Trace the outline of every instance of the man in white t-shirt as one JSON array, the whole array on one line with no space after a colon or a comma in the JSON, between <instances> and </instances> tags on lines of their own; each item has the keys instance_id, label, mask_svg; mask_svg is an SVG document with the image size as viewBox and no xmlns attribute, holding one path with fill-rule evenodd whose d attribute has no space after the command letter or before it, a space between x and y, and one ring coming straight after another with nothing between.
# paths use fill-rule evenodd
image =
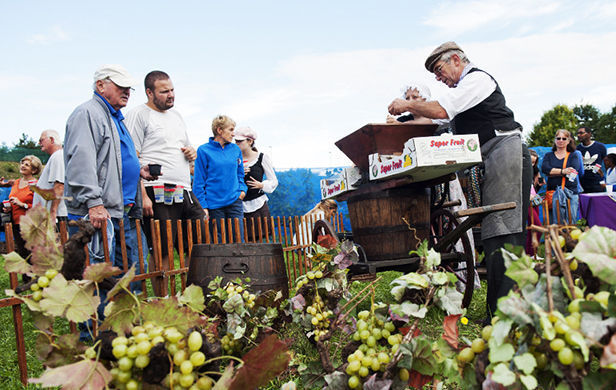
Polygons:
<instances>
[{"instance_id":1,"label":"man in white t-shirt","mask_svg":"<svg viewBox=\"0 0 616 390\"><path fill-rule=\"evenodd\" d=\"M175 96L174 86L168 75L161 71L151 71L145 78L145 89L148 100L146 104L136 107L127 114L126 123L134 142L141 165L161 164L161 175L158 180L144 183L143 212L145 218L144 230L152 248L152 233L149 225L152 218L161 221L161 243L163 264L168 267L169 259L167 253L166 220L172 220L174 248L177 247L177 220L200 219L204 217L203 209L191 190L190 163L196 159L196 152L188 138L186 125L180 114L173 108ZM184 251L187 252L186 234L184 230Z\"/></svg>"},{"instance_id":2,"label":"man in white t-shirt","mask_svg":"<svg viewBox=\"0 0 616 390\"><path fill-rule=\"evenodd\" d=\"M46 130L41 133L39 143L42 151L49 154L50 158L45 166L37 183L37 187L43 190L52 190L58 198L62 196L64 191L64 180L65 176L64 159L62 145L58 132L54 130ZM40 205L47 208L50 213L52 220L66 220L67 216L67 207L62 199L45 200L41 195L35 192L33 200L33 206Z\"/></svg>"}]
</instances>

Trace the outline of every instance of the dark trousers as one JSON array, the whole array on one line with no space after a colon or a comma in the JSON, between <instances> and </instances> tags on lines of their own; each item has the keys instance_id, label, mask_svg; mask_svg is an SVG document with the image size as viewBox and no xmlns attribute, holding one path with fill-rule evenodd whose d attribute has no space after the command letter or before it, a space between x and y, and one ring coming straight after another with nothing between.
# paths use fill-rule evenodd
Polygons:
<instances>
[{"instance_id":1,"label":"dark trousers","mask_svg":"<svg viewBox=\"0 0 616 390\"><path fill-rule=\"evenodd\" d=\"M151 220L160 220L161 254L164 262L168 256L167 252L167 238L166 221L170 219L172 227L172 240L174 248L178 249L177 230L177 220L192 220L192 226L193 242L196 242L196 224L194 220L203 220L205 216L204 210L194 195L191 191L184 190L184 198L182 203L174 203L170 205L154 202L154 196L153 187L146 187L146 195L153 201L153 209L154 217L144 217L144 231L146 235L150 249L152 249L153 244L151 226ZM182 228L183 248L186 253L188 246L186 231L186 222L182 222Z\"/></svg>"},{"instance_id":2,"label":"dark trousers","mask_svg":"<svg viewBox=\"0 0 616 390\"><path fill-rule=\"evenodd\" d=\"M526 239L526 228L528 216L528 209L530 205L530 187L532 183L533 174L531 161L527 146L522 144L523 159L522 166L522 206L523 230L519 233L498 236L482 240L485 255L485 259L487 270L487 312L489 317L493 316L496 311L498 298L507 295L514 285L513 280L504 275L506 270L501 250L507 243L517 246L524 246Z\"/></svg>"},{"instance_id":3,"label":"dark trousers","mask_svg":"<svg viewBox=\"0 0 616 390\"><path fill-rule=\"evenodd\" d=\"M250 241L259 242L261 238L265 236L265 225L268 221L271 215L269 209L268 202L265 202L263 206L255 211L250 213L245 213L244 217L246 220L247 226L246 237L246 241ZM268 229L269 234L273 234L272 229ZM259 229L259 222L261 225L261 229ZM254 225L254 231L253 228L253 223ZM258 232L261 231L261 234Z\"/></svg>"}]
</instances>

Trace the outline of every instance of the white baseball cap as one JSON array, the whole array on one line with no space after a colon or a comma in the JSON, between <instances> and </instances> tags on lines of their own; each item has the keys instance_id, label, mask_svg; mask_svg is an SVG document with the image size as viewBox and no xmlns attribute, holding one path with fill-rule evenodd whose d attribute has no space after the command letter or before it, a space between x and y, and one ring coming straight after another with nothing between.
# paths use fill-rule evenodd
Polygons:
<instances>
[{"instance_id":1,"label":"white baseball cap","mask_svg":"<svg viewBox=\"0 0 616 390\"><path fill-rule=\"evenodd\" d=\"M126 71L126 69L119 65L107 64L99 68L94 74L94 83L100 80L110 79L112 81L118 86L123 88L133 87L139 83Z\"/></svg>"}]
</instances>

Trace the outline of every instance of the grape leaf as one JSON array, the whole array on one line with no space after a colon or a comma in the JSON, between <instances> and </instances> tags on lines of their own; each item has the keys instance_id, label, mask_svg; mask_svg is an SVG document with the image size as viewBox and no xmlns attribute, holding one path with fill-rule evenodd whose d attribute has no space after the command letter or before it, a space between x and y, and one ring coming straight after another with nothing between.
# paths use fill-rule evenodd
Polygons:
<instances>
[{"instance_id":1,"label":"grape leaf","mask_svg":"<svg viewBox=\"0 0 616 390\"><path fill-rule=\"evenodd\" d=\"M429 280L427 276L423 275L413 272L401 276L393 280L390 284L404 286L411 289L424 289L429 287Z\"/></svg>"},{"instance_id":2,"label":"grape leaf","mask_svg":"<svg viewBox=\"0 0 616 390\"><path fill-rule=\"evenodd\" d=\"M431 278L432 284L437 285L446 285L449 280L449 278L445 272L435 272L431 274Z\"/></svg>"},{"instance_id":3,"label":"grape leaf","mask_svg":"<svg viewBox=\"0 0 616 390\"><path fill-rule=\"evenodd\" d=\"M443 323L443 333L442 338L453 348L457 350L458 348L458 342L459 330L457 324L458 320L461 315L460 314L454 315L445 316Z\"/></svg>"},{"instance_id":4,"label":"grape leaf","mask_svg":"<svg viewBox=\"0 0 616 390\"><path fill-rule=\"evenodd\" d=\"M616 257L616 231L607 228L594 226L582 236L572 253L576 258L586 263L592 272L594 276L610 284L616 284L616 262L613 257Z\"/></svg>"},{"instance_id":5,"label":"grape leaf","mask_svg":"<svg viewBox=\"0 0 616 390\"><path fill-rule=\"evenodd\" d=\"M392 384L392 380L390 379L377 379L377 378L376 374L372 374L364 383L363 386L363 390L385 390L390 389L390 388Z\"/></svg>"},{"instance_id":6,"label":"grape leaf","mask_svg":"<svg viewBox=\"0 0 616 390\"><path fill-rule=\"evenodd\" d=\"M616 318L608 318L602 321L602 315L599 313L583 312L581 321L580 330L586 337L593 342L598 343L601 338L608 334L611 328L616 327Z\"/></svg>"},{"instance_id":7,"label":"grape leaf","mask_svg":"<svg viewBox=\"0 0 616 390\"><path fill-rule=\"evenodd\" d=\"M247 313L242 296L239 294L235 294L227 299L223 305L223 309L228 313L235 313L239 315L239 316L243 316Z\"/></svg>"},{"instance_id":8,"label":"grape leaf","mask_svg":"<svg viewBox=\"0 0 616 390\"><path fill-rule=\"evenodd\" d=\"M123 294L108 304L105 308L105 319L101 325L101 330L111 329L118 334L124 334L132 330L134 324L138 318L135 310L137 305L137 303L131 295L127 294Z\"/></svg>"},{"instance_id":9,"label":"grape leaf","mask_svg":"<svg viewBox=\"0 0 616 390\"><path fill-rule=\"evenodd\" d=\"M532 308L539 317L539 327L536 329L542 329L542 337L549 341L554 340L556 333L552 323L549 318L547 314L543 309L533 302L531 304Z\"/></svg>"},{"instance_id":10,"label":"grape leaf","mask_svg":"<svg viewBox=\"0 0 616 390\"><path fill-rule=\"evenodd\" d=\"M9 297L14 297L20 299L27 305L30 310L35 312L39 312L42 310L40 306L40 303L33 300L24 296L20 296L20 295L15 293L14 290L11 290L7 289L6 291L5 289L5 294Z\"/></svg>"},{"instance_id":11,"label":"grape leaf","mask_svg":"<svg viewBox=\"0 0 616 390\"><path fill-rule=\"evenodd\" d=\"M525 374L530 375L533 371L537 364L535 358L532 354L527 352L520 355L514 357L514 362L517 368Z\"/></svg>"},{"instance_id":12,"label":"grape leaf","mask_svg":"<svg viewBox=\"0 0 616 390\"><path fill-rule=\"evenodd\" d=\"M245 334L246 328L246 324L238 314L234 313L228 313L227 318L227 333L232 335L235 340L239 339Z\"/></svg>"},{"instance_id":13,"label":"grape leaf","mask_svg":"<svg viewBox=\"0 0 616 390\"><path fill-rule=\"evenodd\" d=\"M406 290L406 286L395 286L393 287L392 287L390 292L391 294L397 302L400 302L402 299Z\"/></svg>"},{"instance_id":14,"label":"grape leaf","mask_svg":"<svg viewBox=\"0 0 616 390\"><path fill-rule=\"evenodd\" d=\"M48 269L60 270L64 261L63 252L63 248L54 242L48 245L37 245L31 248L31 252L32 272L37 275L43 275Z\"/></svg>"},{"instance_id":15,"label":"grape leaf","mask_svg":"<svg viewBox=\"0 0 616 390\"><path fill-rule=\"evenodd\" d=\"M59 246L56 241L57 236L55 230L56 226L50 219L49 211L45 207L39 206L35 206L24 215L20 220L20 231L22 236L26 242L25 247L31 250L35 247Z\"/></svg>"},{"instance_id":16,"label":"grape leaf","mask_svg":"<svg viewBox=\"0 0 616 390\"><path fill-rule=\"evenodd\" d=\"M100 302L100 298L94 295L94 287L89 281L85 282L72 280L67 283L62 274L58 274L43 291L43 299L39 302L42 310L48 315L59 317L64 317L70 321L81 322L88 320L91 316L95 314L96 309Z\"/></svg>"},{"instance_id":17,"label":"grape leaf","mask_svg":"<svg viewBox=\"0 0 616 390\"><path fill-rule=\"evenodd\" d=\"M533 320L531 316L531 308L527 301L520 297L518 293L511 291L507 296L499 299L498 310L513 320L518 324L533 324Z\"/></svg>"},{"instance_id":18,"label":"grape leaf","mask_svg":"<svg viewBox=\"0 0 616 390\"><path fill-rule=\"evenodd\" d=\"M398 364L398 367L402 368L406 368L407 370L411 370L413 362L413 354L412 345L410 344L400 344L399 349L401 356L402 356Z\"/></svg>"},{"instance_id":19,"label":"grape leaf","mask_svg":"<svg viewBox=\"0 0 616 390\"><path fill-rule=\"evenodd\" d=\"M180 303L189 307L193 310L197 312L202 312L205 308L203 291L202 288L196 285L189 285L179 297L178 299Z\"/></svg>"},{"instance_id":20,"label":"grape leaf","mask_svg":"<svg viewBox=\"0 0 616 390\"><path fill-rule=\"evenodd\" d=\"M425 266L427 270L433 270L433 269L441 264L441 257L440 253L435 251L434 249L430 248L427 252L426 257Z\"/></svg>"},{"instance_id":21,"label":"grape leaf","mask_svg":"<svg viewBox=\"0 0 616 390\"><path fill-rule=\"evenodd\" d=\"M108 385L112 378L110 372L99 362L87 359L71 364L46 370L39 378L34 378L28 379L29 383L41 384L45 387L62 386L62 390L94 390L103 389Z\"/></svg>"},{"instance_id":22,"label":"grape leaf","mask_svg":"<svg viewBox=\"0 0 616 390\"><path fill-rule=\"evenodd\" d=\"M79 343L79 333L71 333L57 337L52 345L53 349L48 356L45 363L48 367L57 367L62 366L76 362L79 358L79 355L83 353L87 347L83 344Z\"/></svg>"},{"instance_id":23,"label":"grape leaf","mask_svg":"<svg viewBox=\"0 0 616 390\"><path fill-rule=\"evenodd\" d=\"M539 276L534 269L534 265L532 259L526 255L519 257L508 251L503 249L502 251L506 269L505 275L513 280L521 287L527 284L536 284Z\"/></svg>"},{"instance_id":24,"label":"grape leaf","mask_svg":"<svg viewBox=\"0 0 616 390\"><path fill-rule=\"evenodd\" d=\"M47 316L42 313L38 312L33 312L31 313L33 324L36 329L44 331L47 330L53 326L54 322L54 318L52 317Z\"/></svg>"},{"instance_id":25,"label":"grape leaf","mask_svg":"<svg viewBox=\"0 0 616 390\"><path fill-rule=\"evenodd\" d=\"M423 337L412 338L411 342L413 353L413 360L412 369L424 375L432 376L437 365L431 346L431 342Z\"/></svg>"},{"instance_id":26,"label":"grape leaf","mask_svg":"<svg viewBox=\"0 0 616 390\"><path fill-rule=\"evenodd\" d=\"M347 387L347 379L348 381L347 375L339 371L335 371L332 373L327 375L326 374L324 378L328 386L324 388L333 390L344 389Z\"/></svg>"},{"instance_id":27,"label":"grape leaf","mask_svg":"<svg viewBox=\"0 0 616 390\"><path fill-rule=\"evenodd\" d=\"M505 386L510 386L515 382L516 378L515 374L510 370L507 364L501 363L494 367L494 370L492 376L492 380L493 380ZM511 345L509 345L512 349Z\"/></svg>"},{"instance_id":28,"label":"grape leaf","mask_svg":"<svg viewBox=\"0 0 616 390\"><path fill-rule=\"evenodd\" d=\"M131 282L135 275L135 266L133 265L116 283L112 289L107 293L107 301L111 301L113 297L117 294L122 291L129 291L129 286Z\"/></svg>"},{"instance_id":29,"label":"grape leaf","mask_svg":"<svg viewBox=\"0 0 616 390\"><path fill-rule=\"evenodd\" d=\"M5 263L4 269L9 273L14 272L22 274L30 273L32 272L31 265L16 252L13 251L8 254L2 255L4 259Z\"/></svg>"},{"instance_id":30,"label":"grape leaf","mask_svg":"<svg viewBox=\"0 0 616 390\"><path fill-rule=\"evenodd\" d=\"M592 372L587 376L583 378L583 390L614 390L614 383L616 383L616 370L601 370L596 372Z\"/></svg>"},{"instance_id":31,"label":"grape leaf","mask_svg":"<svg viewBox=\"0 0 616 390\"><path fill-rule=\"evenodd\" d=\"M212 390L228 390L232 380L233 380L233 375L235 371L234 367L234 363L232 360L231 363L227 366L225 370L219 379L216 383Z\"/></svg>"},{"instance_id":32,"label":"grape leaf","mask_svg":"<svg viewBox=\"0 0 616 390\"><path fill-rule=\"evenodd\" d=\"M253 348L241 358L245 362L237 371L229 387L229 390L239 390L257 388L263 386L280 374L286 369L291 359L287 344L279 339L274 335L269 335L259 345Z\"/></svg>"},{"instance_id":33,"label":"grape leaf","mask_svg":"<svg viewBox=\"0 0 616 390\"><path fill-rule=\"evenodd\" d=\"M303 309L306 305L306 302L304 297L300 294L297 295L290 299L291 306L293 310L298 310L303 311Z\"/></svg>"},{"instance_id":34,"label":"grape leaf","mask_svg":"<svg viewBox=\"0 0 616 390\"><path fill-rule=\"evenodd\" d=\"M532 390L536 389L538 385L537 379L534 376L530 375L520 375L520 380L527 389Z\"/></svg>"},{"instance_id":35,"label":"grape leaf","mask_svg":"<svg viewBox=\"0 0 616 390\"><path fill-rule=\"evenodd\" d=\"M36 356L40 361L46 361L53 349L51 342L51 335L48 334L48 332L40 332L37 336L35 344L35 348Z\"/></svg>"},{"instance_id":36,"label":"grape leaf","mask_svg":"<svg viewBox=\"0 0 616 390\"><path fill-rule=\"evenodd\" d=\"M450 315L461 314L463 313L462 303L463 295L454 287L446 287L438 290L435 296L436 305L442 309Z\"/></svg>"},{"instance_id":37,"label":"grape leaf","mask_svg":"<svg viewBox=\"0 0 616 390\"><path fill-rule=\"evenodd\" d=\"M424 318L427 312L427 307L420 307L419 305L406 301L400 304L392 304L389 309L395 314L403 318L411 316L418 318Z\"/></svg>"},{"instance_id":38,"label":"grape leaf","mask_svg":"<svg viewBox=\"0 0 616 390\"><path fill-rule=\"evenodd\" d=\"M113 276L122 271L118 268L112 266L112 264L105 262L95 263L91 264L84 270L83 277L84 280L90 280L99 283L106 278Z\"/></svg>"},{"instance_id":39,"label":"grape leaf","mask_svg":"<svg viewBox=\"0 0 616 390\"><path fill-rule=\"evenodd\" d=\"M175 326L181 333L186 333L191 328L197 326L203 327L207 325L207 319L201 317L200 315L189 308L180 306L176 297L167 297L169 298L153 300L142 306L142 317L143 321L151 321L163 327Z\"/></svg>"},{"instance_id":40,"label":"grape leaf","mask_svg":"<svg viewBox=\"0 0 616 390\"><path fill-rule=\"evenodd\" d=\"M421 389L427 384L431 382L433 378L431 375L424 375L419 372L415 370L411 370L409 373L409 386L414 389Z\"/></svg>"},{"instance_id":41,"label":"grape leaf","mask_svg":"<svg viewBox=\"0 0 616 390\"><path fill-rule=\"evenodd\" d=\"M493 347L490 344L489 355L489 359L491 363L507 362L513 358L515 351L511 344L500 344L500 345ZM497 380L500 383L504 383Z\"/></svg>"}]
</instances>

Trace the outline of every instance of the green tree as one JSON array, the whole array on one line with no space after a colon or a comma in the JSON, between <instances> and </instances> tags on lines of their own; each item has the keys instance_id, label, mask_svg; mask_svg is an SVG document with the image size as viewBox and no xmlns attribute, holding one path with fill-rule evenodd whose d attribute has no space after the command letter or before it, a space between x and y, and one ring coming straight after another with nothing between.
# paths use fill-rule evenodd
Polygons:
<instances>
[{"instance_id":1,"label":"green tree","mask_svg":"<svg viewBox=\"0 0 616 390\"><path fill-rule=\"evenodd\" d=\"M577 130L578 124L578 120L575 115L573 110L566 105L562 104L558 104L543 114L540 121L534 125L532 132L528 136L528 142L529 146L552 146L555 134L558 129L565 129L574 132Z\"/></svg>"},{"instance_id":2,"label":"green tree","mask_svg":"<svg viewBox=\"0 0 616 390\"><path fill-rule=\"evenodd\" d=\"M19 140L14 146L16 148L34 149L38 149L38 147L37 142L26 134L24 133L23 132Z\"/></svg>"},{"instance_id":3,"label":"green tree","mask_svg":"<svg viewBox=\"0 0 616 390\"><path fill-rule=\"evenodd\" d=\"M614 105L609 113L603 113L598 120L594 133L595 139L600 142L605 143L616 143L616 105Z\"/></svg>"},{"instance_id":4,"label":"green tree","mask_svg":"<svg viewBox=\"0 0 616 390\"><path fill-rule=\"evenodd\" d=\"M578 127L585 127L589 128L593 131L597 129L598 122L602 114L600 112L595 106L588 104L583 105L576 105L573 109L574 114L578 120Z\"/></svg>"}]
</instances>

